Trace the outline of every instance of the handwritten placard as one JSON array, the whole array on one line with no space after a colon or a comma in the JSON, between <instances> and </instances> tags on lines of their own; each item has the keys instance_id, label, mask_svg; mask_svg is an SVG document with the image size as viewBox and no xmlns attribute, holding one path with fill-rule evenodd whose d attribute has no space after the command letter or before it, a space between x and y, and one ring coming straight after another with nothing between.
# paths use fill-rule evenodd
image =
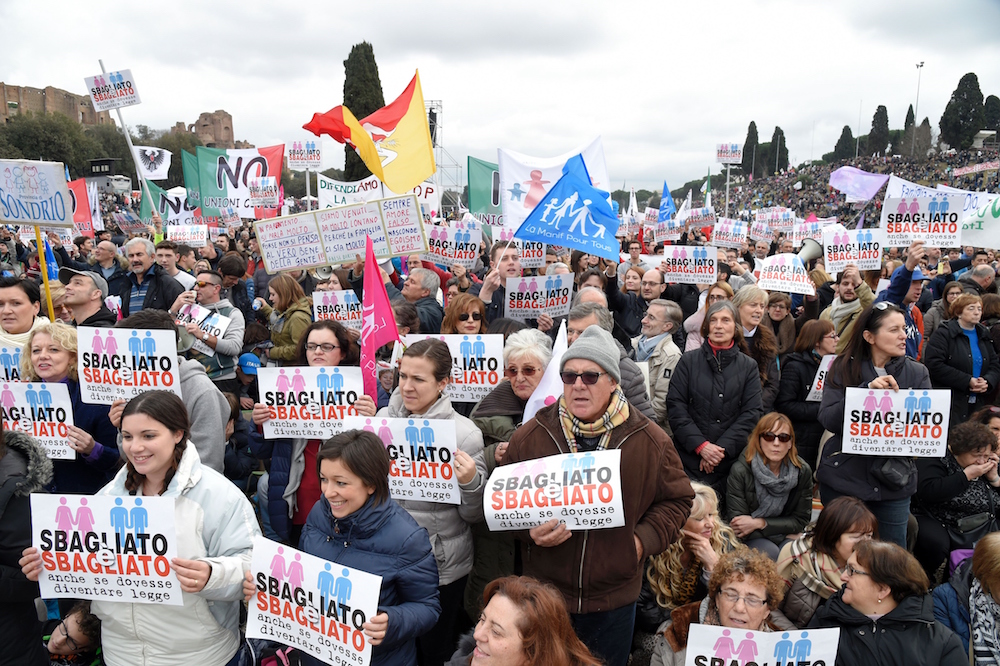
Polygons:
<instances>
[{"instance_id":1,"label":"handwritten placard","mask_svg":"<svg viewBox=\"0 0 1000 666\"><path fill-rule=\"evenodd\" d=\"M73 228L73 199L66 180L64 164L57 162L50 162L19 160L0 160L0 221L18 224Z\"/></svg>"}]
</instances>

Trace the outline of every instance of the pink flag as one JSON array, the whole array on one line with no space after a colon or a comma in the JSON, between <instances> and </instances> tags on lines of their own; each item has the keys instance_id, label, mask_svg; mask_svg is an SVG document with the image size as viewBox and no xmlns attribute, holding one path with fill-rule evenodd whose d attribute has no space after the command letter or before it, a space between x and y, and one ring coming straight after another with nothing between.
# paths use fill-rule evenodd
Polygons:
<instances>
[{"instance_id":1,"label":"pink flag","mask_svg":"<svg viewBox=\"0 0 1000 666\"><path fill-rule=\"evenodd\" d=\"M363 370L364 392L377 403L378 397L377 392L378 382L376 368L376 350L384 345L399 340L397 327L394 316L374 254L371 238L367 237L366 243L365 269L363 279L363 321L361 337L361 353L360 366Z\"/></svg>"}]
</instances>

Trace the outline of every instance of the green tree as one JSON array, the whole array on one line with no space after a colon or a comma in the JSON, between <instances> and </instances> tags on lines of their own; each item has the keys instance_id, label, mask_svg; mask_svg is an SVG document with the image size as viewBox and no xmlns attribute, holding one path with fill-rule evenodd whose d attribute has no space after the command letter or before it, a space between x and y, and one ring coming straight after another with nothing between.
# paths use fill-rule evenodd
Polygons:
<instances>
[{"instance_id":1,"label":"green tree","mask_svg":"<svg viewBox=\"0 0 1000 666\"><path fill-rule=\"evenodd\" d=\"M772 174L784 169L788 168L788 151L787 144L784 133L780 126L776 126L772 136L771 145L777 152L769 155L767 166L767 173Z\"/></svg>"},{"instance_id":2,"label":"green tree","mask_svg":"<svg viewBox=\"0 0 1000 666\"><path fill-rule=\"evenodd\" d=\"M929 118L925 118L916 131L916 137L914 153L918 158L926 158L928 152L932 146L932 137L931 126Z\"/></svg>"},{"instance_id":3,"label":"green tree","mask_svg":"<svg viewBox=\"0 0 1000 666\"><path fill-rule=\"evenodd\" d=\"M747 135L743 149L742 163L741 165L743 173L749 175L759 162L756 153L759 140L757 128L755 122L751 121L748 127ZM755 177L759 175L759 173L755 173Z\"/></svg>"},{"instance_id":4,"label":"green tree","mask_svg":"<svg viewBox=\"0 0 1000 666\"><path fill-rule=\"evenodd\" d=\"M871 129L869 134L867 148L869 153L880 155L884 154L889 142L889 129L887 109L884 105L879 105L873 117Z\"/></svg>"},{"instance_id":5,"label":"green tree","mask_svg":"<svg viewBox=\"0 0 1000 666\"><path fill-rule=\"evenodd\" d=\"M915 116L914 112L913 105L909 105L908 109L904 123L904 132L908 130L913 128L915 124Z\"/></svg>"},{"instance_id":6,"label":"green tree","mask_svg":"<svg viewBox=\"0 0 1000 666\"><path fill-rule=\"evenodd\" d=\"M854 156L856 144L852 131L848 124L843 127L842 133L835 145L833 153L833 157L834 161L848 159Z\"/></svg>"},{"instance_id":7,"label":"green tree","mask_svg":"<svg viewBox=\"0 0 1000 666\"><path fill-rule=\"evenodd\" d=\"M130 156L125 137L121 129L111 124L86 127L84 133L96 145L96 152L91 158L113 158L117 160L116 169L119 174L135 176L134 165ZM177 156L178 162L181 157Z\"/></svg>"},{"instance_id":8,"label":"green tree","mask_svg":"<svg viewBox=\"0 0 1000 666\"><path fill-rule=\"evenodd\" d=\"M79 177L87 172L87 160L98 156L98 147L83 132L80 124L61 114L56 113L37 115L28 112L11 117L3 128L4 139L8 147L7 151L13 153L14 148L25 159L63 162L69 169L73 178Z\"/></svg>"},{"instance_id":9,"label":"green tree","mask_svg":"<svg viewBox=\"0 0 1000 666\"><path fill-rule=\"evenodd\" d=\"M984 125L986 129L995 130L1000 130L1000 98L994 95L990 95L985 99L984 106Z\"/></svg>"},{"instance_id":10,"label":"green tree","mask_svg":"<svg viewBox=\"0 0 1000 666\"><path fill-rule=\"evenodd\" d=\"M353 46L348 57L344 62L345 71L344 94L343 103L359 120L380 108L385 106L378 70L371 43L363 42ZM350 145L345 145L345 178L349 181L364 179L372 174L355 151Z\"/></svg>"},{"instance_id":11,"label":"green tree","mask_svg":"<svg viewBox=\"0 0 1000 666\"><path fill-rule=\"evenodd\" d=\"M968 149L971 145L975 134L983 128L985 119L983 96L975 73L967 73L960 80L948 103L939 123L942 141L957 149Z\"/></svg>"}]
</instances>

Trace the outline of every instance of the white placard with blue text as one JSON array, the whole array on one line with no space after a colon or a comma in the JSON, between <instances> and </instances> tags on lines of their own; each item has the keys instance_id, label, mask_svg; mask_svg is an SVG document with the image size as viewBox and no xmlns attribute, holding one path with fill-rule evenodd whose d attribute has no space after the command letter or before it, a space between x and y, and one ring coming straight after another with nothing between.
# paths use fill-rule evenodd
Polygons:
<instances>
[{"instance_id":1,"label":"white placard with blue text","mask_svg":"<svg viewBox=\"0 0 1000 666\"><path fill-rule=\"evenodd\" d=\"M64 164L57 162L18 160L0 160L0 222L25 225L37 225L49 227L73 227L72 199L66 179Z\"/></svg>"}]
</instances>

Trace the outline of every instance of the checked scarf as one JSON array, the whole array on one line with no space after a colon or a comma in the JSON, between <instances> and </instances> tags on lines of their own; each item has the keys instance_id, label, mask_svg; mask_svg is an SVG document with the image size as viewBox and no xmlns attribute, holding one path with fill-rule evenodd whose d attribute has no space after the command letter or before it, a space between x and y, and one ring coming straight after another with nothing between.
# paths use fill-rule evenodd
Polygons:
<instances>
[{"instance_id":1,"label":"checked scarf","mask_svg":"<svg viewBox=\"0 0 1000 666\"><path fill-rule=\"evenodd\" d=\"M558 406L561 426L571 452L578 453L576 437L591 438L600 437L597 450L606 450L613 429L623 424L629 418L629 404L620 384L613 393L608 407L604 414L594 423L584 423L571 414L568 409L564 396L560 396Z\"/></svg>"}]
</instances>

